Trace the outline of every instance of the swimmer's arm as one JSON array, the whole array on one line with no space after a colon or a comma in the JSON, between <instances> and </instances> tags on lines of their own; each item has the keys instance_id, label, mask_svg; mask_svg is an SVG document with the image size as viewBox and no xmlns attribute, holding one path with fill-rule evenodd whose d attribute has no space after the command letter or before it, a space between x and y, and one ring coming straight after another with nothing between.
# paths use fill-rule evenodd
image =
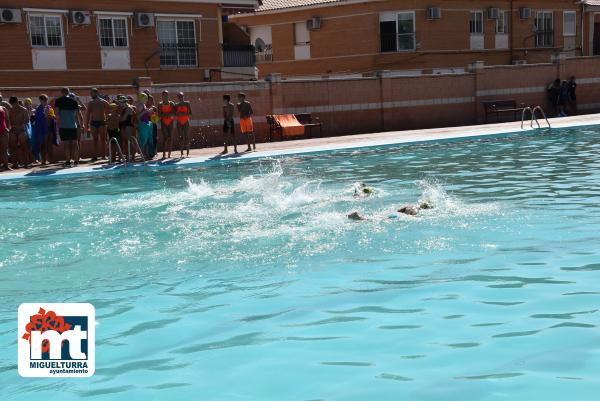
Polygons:
<instances>
[{"instance_id":1,"label":"swimmer's arm","mask_svg":"<svg viewBox=\"0 0 600 401\"><path fill-rule=\"evenodd\" d=\"M191 104L190 102L187 102L188 110L188 115L190 116L192 115L192 111Z\"/></svg>"}]
</instances>

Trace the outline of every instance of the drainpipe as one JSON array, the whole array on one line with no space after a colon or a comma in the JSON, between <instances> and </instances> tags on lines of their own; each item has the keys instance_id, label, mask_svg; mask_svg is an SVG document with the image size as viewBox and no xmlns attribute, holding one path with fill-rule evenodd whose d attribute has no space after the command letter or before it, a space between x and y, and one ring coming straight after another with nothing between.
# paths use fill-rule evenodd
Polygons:
<instances>
[{"instance_id":1,"label":"drainpipe","mask_svg":"<svg viewBox=\"0 0 600 401\"><path fill-rule=\"evenodd\" d=\"M580 56L584 57L584 32L585 12L585 3L581 2L581 25L580 30L581 28L580 47Z\"/></svg>"},{"instance_id":2,"label":"drainpipe","mask_svg":"<svg viewBox=\"0 0 600 401\"><path fill-rule=\"evenodd\" d=\"M514 30L513 23L514 15L513 17L514 7L513 0L510 0L510 10L509 27L509 31L510 39L509 37L510 55L510 59L511 65L514 59L514 58L513 49L514 51L513 40L513 34Z\"/></svg>"}]
</instances>

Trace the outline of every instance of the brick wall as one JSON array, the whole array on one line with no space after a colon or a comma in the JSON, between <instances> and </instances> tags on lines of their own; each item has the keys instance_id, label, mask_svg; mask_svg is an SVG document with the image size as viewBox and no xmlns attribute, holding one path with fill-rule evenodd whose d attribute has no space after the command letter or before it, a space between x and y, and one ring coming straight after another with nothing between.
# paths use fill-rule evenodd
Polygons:
<instances>
[{"instance_id":1,"label":"brick wall","mask_svg":"<svg viewBox=\"0 0 600 401\"><path fill-rule=\"evenodd\" d=\"M350 79L294 80L223 83L181 84L152 84L147 80L142 80L142 88L149 88L158 100L165 87L173 94L184 91L193 106L192 139L193 147L216 146L222 144L222 94L229 94L234 97L240 91L246 92L255 109L255 124L259 141L267 141L269 136L265 115L309 112L322 121L324 136L333 136L373 132L467 125L484 122L483 101L512 99L530 105L540 105L551 114L545 89L548 83L556 78L567 79L574 75L578 78L578 97L580 113L600 111L600 79L597 72L600 68L600 56L560 60L553 64L484 67L465 74L447 75L428 75L412 77L394 77L383 71L378 76ZM4 90L3 96L36 97L42 92L54 96L58 94L58 88L14 88ZM119 93L134 94L137 89L127 85L101 87L101 92L113 95ZM73 87L79 95L87 95L88 87ZM83 141L84 155L89 153L90 141Z\"/></svg>"},{"instance_id":2,"label":"brick wall","mask_svg":"<svg viewBox=\"0 0 600 401\"><path fill-rule=\"evenodd\" d=\"M513 59L526 60L530 63L549 62L552 55L563 50L563 10L577 11L576 45L580 46L580 6L573 0L497 0L493 1L453 0L434 2L423 0L389 0L385 1L360 3L250 15L235 16L231 21L247 27L270 25L272 31L273 61L259 64L260 76L275 73L291 76L332 73L373 71L383 69L407 70L412 69L430 70L434 68L465 67L473 61L482 60L489 65L511 64ZM379 14L388 11L415 11L416 51L388 53L380 53L379 24ZM294 60L294 23L304 21L316 16L322 17L322 28L310 33L311 60ZM548 10L554 12L555 49L536 49L533 32L535 14L536 10ZM509 12L511 3L513 7L509 24L512 34L509 40L509 49L496 50L495 37L496 20L487 18L487 9L494 6ZM485 49L481 51L470 51L469 10L484 10ZM426 10L431 4L442 7L442 18L438 20L427 20ZM533 16L525 21L519 18L519 7L531 7Z\"/></svg>"},{"instance_id":3,"label":"brick wall","mask_svg":"<svg viewBox=\"0 0 600 401\"><path fill-rule=\"evenodd\" d=\"M203 15L201 19L196 20L198 67L173 70L161 69L158 54L147 60L159 47L155 28L137 29L133 17L128 17L130 59L131 69L112 71L102 70L100 47L97 32L97 19L93 16L91 25L76 26L70 23L68 15L63 16L63 30L68 71L33 71L32 53L25 12L22 24L0 24L0 30L5 56L0 58L0 86L21 86L26 87L42 85L101 85L130 84L133 78L139 76L151 76L154 82L175 82L204 81L205 69L220 68L222 64L219 40L219 4L185 2L167 2L132 0L127 1L105 0L90 2L83 2L76 0L26 0L14 1L0 0L0 8L28 8L124 12L138 12Z\"/></svg>"}]
</instances>

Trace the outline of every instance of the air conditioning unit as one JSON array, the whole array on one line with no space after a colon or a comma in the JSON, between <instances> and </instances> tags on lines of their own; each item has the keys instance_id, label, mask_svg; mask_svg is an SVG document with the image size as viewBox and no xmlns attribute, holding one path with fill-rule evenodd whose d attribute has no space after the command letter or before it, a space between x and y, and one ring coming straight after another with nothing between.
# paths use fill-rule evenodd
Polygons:
<instances>
[{"instance_id":1,"label":"air conditioning unit","mask_svg":"<svg viewBox=\"0 0 600 401\"><path fill-rule=\"evenodd\" d=\"M517 59L513 60L512 61L512 65L523 65L527 64L527 60Z\"/></svg>"},{"instance_id":2,"label":"air conditioning unit","mask_svg":"<svg viewBox=\"0 0 600 401\"><path fill-rule=\"evenodd\" d=\"M427 10L427 18L430 20L440 19L442 14L442 11L440 7L429 7Z\"/></svg>"},{"instance_id":3,"label":"air conditioning unit","mask_svg":"<svg viewBox=\"0 0 600 401\"><path fill-rule=\"evenodd\" d=\"M499 8L491 7L492 8L488 8L488 19L498 19L500 11Z\"/></svg>"},{"instance_id":4,"label":"air conditioning unit","mask_svg":"<svg viewBox=\"0 0 600 401\"><path fill-rule=\"evenodd\" d=\"M519 10L520 19L521 19L525 20L530 18L531 16L531 8L525 7L521 7Z\"/></svg>"},{"instance_id":5,"label":"air conditioning unit","mask_svg":"<svg viewBox=\"0 0 600 401\"><path fill-rule=\"evenodd\" d=\"M142 28L153 27L155 24L154 18L154 14L148 13L136 13L135 15L136 25L138 28Z\"/></svg>"},{"instance_id":6,"label":"air conditioning unit","mask_svg":"<svg viewBox=\"0 0 600 401\"><path fill-rule=\"evenodd\" d=\"M321 23L322 25L321 18L319 17L314 17L306 21L306 25L308 30L317 30L321 29Z\"/></svg>"},{"instance_id":7,"label":"air conditioning unit","mask_svg":"<svg viewBox=\"0 0 600 401\"><path fill-rule=\"evenodd\" d=\"M92 20L91 19L91 13L87 11L71 11L70 15L71 17L71 21L73 25L90 25Z\"/></svg>"},{"instance_id":8,"label":"air conditioning unit","mask_svg":"<svg viewBox=\"0 0 600 401\"><path fill-rule=\"evenodd\" d=\"M17 9L0 9L0 23L21 23L22 21L22 15L21 10Z\"/></svg>"}]
</instances>

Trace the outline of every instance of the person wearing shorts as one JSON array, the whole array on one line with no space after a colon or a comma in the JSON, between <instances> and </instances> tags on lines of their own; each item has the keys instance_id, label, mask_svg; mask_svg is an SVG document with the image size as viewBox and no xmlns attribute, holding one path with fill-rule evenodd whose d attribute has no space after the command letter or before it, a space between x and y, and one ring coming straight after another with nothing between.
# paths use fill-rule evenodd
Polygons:
<instances>
[{"instance_id":1,"label":"person wearing shorts","mask_svg":"<svg viewBox=\"0 0 600 401\"><path fill-rule=\"evenodd\" d=\"M234 115L235 107L233 103L231 103L231 97L228 95L223 95L223 111L224 123L223 127L224 139L224 149L222 154L228 154L228 140L230 139L233 144L234 148L234 153L238 154L237 146L237 142L235 134L235 130Z\"/></svg>"},{"instance_id":2,"label":"person wearing shorts","mask_svg":"<svg viewBox=\"0 0 600 401\"><path fill-rule=\"evenodd\" d=\"M252 107L249 101L246 100L246 95L240 92L238 95L238 102L237 106L240 116L240 130L242 134L246 136L248 146L246 151L248 152L252 151L251 142L255 151L256 149L256 142L252 119L253 111Z\"/></svg>"},{"instance_id":3,"label":"person wearing shorts","mask_svg":"<svg viewBox=\"0 0 600 401\"><path fill-rule=\"evenodd\" d=\"M55 101L55 107L57 110L57 122L59 126L59 133L61 141L64 143L66 160L65 161L65 167L71 167L71 159L76 165L79 158L79 148L78 139L80 126L80 121L83 120L78 102L72 97L69 88L64 88L60 91L62 96Z\"/></svg>"}]
</instances>

